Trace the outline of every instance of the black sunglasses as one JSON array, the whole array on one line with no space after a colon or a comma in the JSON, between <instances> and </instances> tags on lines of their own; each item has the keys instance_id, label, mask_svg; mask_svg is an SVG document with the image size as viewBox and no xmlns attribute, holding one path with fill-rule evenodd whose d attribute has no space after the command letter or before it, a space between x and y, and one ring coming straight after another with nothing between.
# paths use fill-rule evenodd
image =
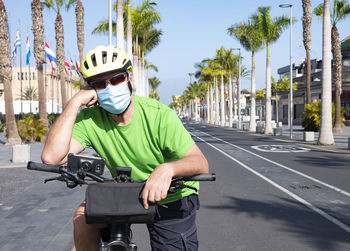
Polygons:
<instances>
[{"instance_id":1,"label":"black sunglasses","mask_svg":"<svg viewBox=\"0 0 350 251\"><path fill-rule=\"evenodd\" d=\"M124 82L128 79L128 74L125 72L121 73L119 73L110 78L106 80L89 81L88 84L92 87L99 90L104 89L107 87L107 84L114 86Z\"/></svg>"}]
</instances>

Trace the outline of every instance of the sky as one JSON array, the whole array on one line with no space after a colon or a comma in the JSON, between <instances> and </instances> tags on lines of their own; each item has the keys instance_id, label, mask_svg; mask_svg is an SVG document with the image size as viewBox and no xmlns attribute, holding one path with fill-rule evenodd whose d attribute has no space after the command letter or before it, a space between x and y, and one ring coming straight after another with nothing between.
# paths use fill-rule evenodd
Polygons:
<instances>
[{"instance_id":1,"label":"sky","mask_svg":"<svg viewBox=\"0 0 350 251\"><path fill-rule=\"evenodd\" d=\"M271 6L271 16L275 17L283 15L289 17L290 12L289 8L279 8L280 4L292 4L293 17L297 20L292 29L292 53L293 63L299 64L305 59L305 50L303 45L302 28L302 0L269 0L265 1L257 0L218 0L214 1L204 0L154 0L158 3L156 8L163 21L155 27L164 31L160 44L145 56L147 61L157 66L159 71L150 70L149 77L155 76L160 79L161 83L157 90L160 97L160 101L168 105L171 101L173 95L181 95L188 85L190 81L189 73L195 72L195 64L206 58L214 58L217 50L223 45L226 49L233 48L241 48L242 63L247 69L251 69L251 53L243 49L237 40L227 34L227 30L230 26L246 20L257 11L258 7ZM25 62L25 36L29 32L30 45L33 45L33 34L31 30L31 0L3 0L8 14L12 47L14 40L14 34L17 29L21 31L22 47L22 62ZM82 0L85 10L85 43L84 54L100 44L108 45L108 35L92 35L91 31L98 25L100 21L108 18L108 0ZM277 69L290 64L290 32L289 28L282 33L279 40L270 46L271 75L278 80ZM74 6L67 11L62 9L62 16L64 24L65 48L66 55L74 60L79 58L77 46L76 30ZM312 37L311 54L312 59L322 59L322 20L313 15L311 33ZM55 39L54 23L56 16L54 10L44 9L45 40L55 52ZM266 56L266 48L256 53L256 83L257 89L265 88ZM349 17L337 25L341 41L350 35ZM250 79L242 79L242 89L250 89ZM312 9L324 2L321 0L312 0ZM140 4L142 0L131 0L131 5ZM116 43L115 36L112 43ZM32 55L31 62L35 61Z\"/></svg>"}]
</instances>

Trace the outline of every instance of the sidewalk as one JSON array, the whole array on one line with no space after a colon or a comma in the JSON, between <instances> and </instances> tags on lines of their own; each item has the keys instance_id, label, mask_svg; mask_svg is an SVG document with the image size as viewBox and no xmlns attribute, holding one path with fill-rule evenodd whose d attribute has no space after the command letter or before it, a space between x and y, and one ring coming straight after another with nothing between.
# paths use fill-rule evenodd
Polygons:
<instances>
[{"instance_id":1,"label":"sidewalk","mask_svg":"<svg viewBox=\"0 0 350 251\"><path fill-rule=\"evenodd\" d=\"M310 145L314 145L325 150L341 152L350 154L350 150L348 148L348 139L350 136L350 127L343 127L343 133L335 133L334 136L335 144L331 146L327 146L317 145L319 133L315 131L315 140L312 142L303 142L303 135L304 129L299 125L293 125L293 140L290 139L290 128L286 125L282 125L282 136L277 136L254 133L258 135L270 137L293 143L294 142ZM6 140L6 136L3 131L0 135L0 167L11 167L26 166L26 163L12 163L12 146L5 146ZM43 143L30 143L30 160L36 162L41 162L41 154L43 147ZM84 151L84 154L90 155L94 154L94 150L89 148ZM207 124L204 120L199 123ZM241 132L247 133L251 133L253 132L243 131ZM234 128L229 128L233 130L239 130ZM227 129L228 127L224 127Z\"/></svg>"},{"instance_id":2,"label":"sidewalk","mask_svg":"<svg viewBox=\"0 0 350 251\"><path fill-rule=\"evenodd\" d=\"M314 133L314 141L305 142L303 139L303 134L304 130L301 125L293 125L293 139L290 139L290 129L288 125L282 125L282 136L267 135L254 132L245 131L230 127L227 126L223 128L237 131L241 131L243 133L247 133L254 134L260 136L269 137L280 140L285 142L305 144L308 145L313 146L320 149L331 151L339 152L347 154L350 154L350 150L348 148L348 139L350 136L350 126L342 127L343 133L333 133L335 144L330 146L320 145L317 144L319 133L317 132ZM199 123L217 127L221 127L222 126L208 124L206 121L200 121ZM248 122L243 122L242 124L247 123ZM187 120L193 122L195 121L189 120Z\"/></svg>"},{"instance_id":3,"label":"sidewalk","mask_svg":"<svg viewBox=\"0 0 350 251\"><path fill-rule=\"evenodd\" d=\"M350 136L350 127L348 126L342 128L343 132L344 133L333 133L333 135L335 143L333 146L326 146L318 145L316 146L331 150L346 151L344 152L350 153L350 151L348 148L348 139ZM304 130L301 125L294 125L293 128L293 140L299 142L306 144L316 145L318 140L319 134L318 132L315 132L315 137L314 142L304 142L303 138L303 134ZM282 136L278 136L281 138L288 140L290 140L290 129L287 125L283 125L282 128ZM275 137L277 136L272 136Z\"/></svg>"},{"instance_id":4,"label":"sidewalk","mask_svg":"<svg viewBox=\"0 0 350 251\"><path fill-rule=\"evenodd\" d=\"M6 136L4 132L0 132L0 168L13 167L24 167L28 164L26 163L13 163L12 160L12 146L7 146L5 145L6 141ZM30 143L30 161L37 162L41 162L41 154L44 144L39 142L35 142L37 143ZM83 154L88 155L92 155L96 152L91 148L87 148L83 153Z\"/></svg>"}]
</instances>

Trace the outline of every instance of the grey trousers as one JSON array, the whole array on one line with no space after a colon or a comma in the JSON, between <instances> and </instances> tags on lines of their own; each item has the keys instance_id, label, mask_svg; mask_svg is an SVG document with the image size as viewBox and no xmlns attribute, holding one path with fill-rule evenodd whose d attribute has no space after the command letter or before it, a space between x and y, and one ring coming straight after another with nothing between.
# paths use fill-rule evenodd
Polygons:
<instances>
[{"instance_id":1,"label":"grey trousers","mask_svg":"<svg viewBox=\"0 0 350 251\"><path fill-rule=\"evenodd\" d=\"M152 251L198 251L198 245L197 230L195 222L196 216L196 212L199 208L199 201L197 195L190 195L180 200L162 205L158 205L158 214L154 223L147 225L149 231Z\"/></svg>"}]
</instances>

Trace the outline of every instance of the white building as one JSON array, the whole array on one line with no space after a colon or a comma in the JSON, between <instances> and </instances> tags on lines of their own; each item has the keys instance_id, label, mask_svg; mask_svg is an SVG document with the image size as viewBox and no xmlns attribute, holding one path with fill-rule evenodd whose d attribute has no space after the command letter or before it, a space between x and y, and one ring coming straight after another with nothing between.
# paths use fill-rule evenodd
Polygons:
<instances>
[{"instance_id":1,"label":"white building","mask_svg":"<svg viewBox=\"0 0 350 251\"><path fill-rule=\"evenodd\" d=\"M32 67L24 66L21 73L20 67L12 67L12 89L14 109L15 114L32 112L33 113L38 113L38 99L34 100L29 100L25 96L25 94L31 87L38 96L38 84L36 67ZM62 110L62 103L60 82L56 74L50 69L46 69L44 77L45 93L46 99L47 113L60 113ZM74 82L78 81L79 77L76 73L72 71L72 74L68 74L66 78L67 101L79 90L73 88ZM0 82L0 113L5 114L4 88L3 83ZM21 92L23 94L21 100Z\"/></svg>"}]
</instances>

